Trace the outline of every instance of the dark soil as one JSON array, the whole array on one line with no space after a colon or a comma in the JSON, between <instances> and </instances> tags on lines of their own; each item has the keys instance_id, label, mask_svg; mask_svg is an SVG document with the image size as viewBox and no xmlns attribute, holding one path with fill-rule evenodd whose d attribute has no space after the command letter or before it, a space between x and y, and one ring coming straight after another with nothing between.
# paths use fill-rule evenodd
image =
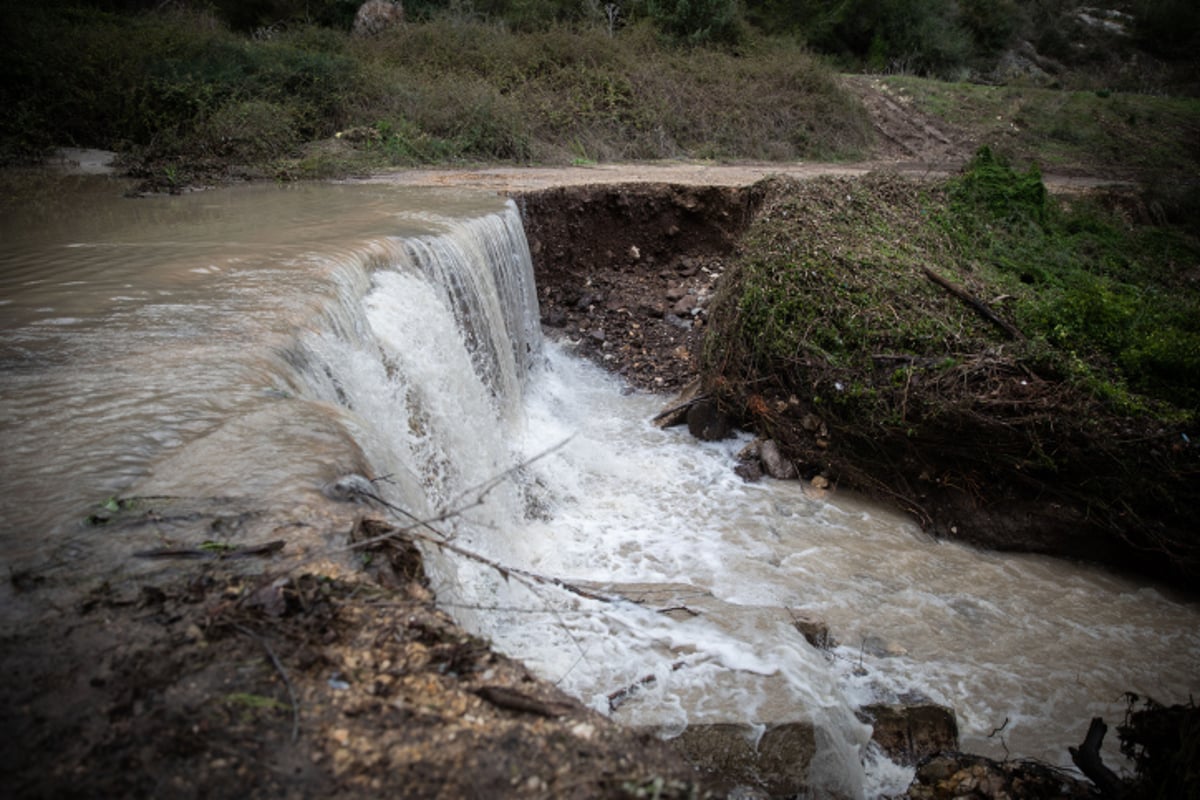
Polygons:
<instances>
[{"instance_id":1,"label":"dark soil","mask_svg":"<svg viewBox=\"0 0 1200 800\"><path fill-rule=\"evenodd\" d=\"M696 351L706 323L708 302L742 231L750 223L764 193L758 188L631 184L563 187L518 196L534 261L543 326L549 336L571 344L579 353L622 376L632 387L665 392L677 390L697 376Z\"/></svg>"},{"instance_id":2,"label":"dark soil","mask_svg":"<svg viewBox=\"0 0 1200 800\"><path fill-rule=\"evenodd\" d=\"M153 585L99 586L72 608L47 609L44 619L0 643L5 680L0 687L0 778L9 797L583 797L690 796L701 791L698 777L663 741L618 727L464 632L435 607L433 594L423 584L420 555L399 537L375 549L373 571L338 578L294 570L281 557L263 574L249 575L232 569L241 561L214 561ZM390 531L385 522L366 521L371 537Z\"/></svg>"}]
</instances>

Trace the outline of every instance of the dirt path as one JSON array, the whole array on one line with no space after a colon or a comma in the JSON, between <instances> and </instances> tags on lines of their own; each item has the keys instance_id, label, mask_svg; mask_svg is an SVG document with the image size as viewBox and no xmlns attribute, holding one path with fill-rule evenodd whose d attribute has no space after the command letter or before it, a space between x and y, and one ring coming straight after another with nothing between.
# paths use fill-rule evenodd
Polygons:
<instances>
[{"instance_id":1,"label":"dirt path","mask_svg":"<svg viewBox=\"0 0 1200 800\"><path fill-rule=\"evenodd\" d=\"M916 177L942 177L953 173L965 163L969 154L960 158L931 162L902 157L850 163L810 162L751 162L726 164L680 161L559 167L491 167L475 169L411 169L384 173L368 178L370 182L393 183L405 185L493 189L503 193L525 193L557 188L601 185L662 184L685 186L746 187L771 175L807 179L829 176L855 177L879 170L889 170ZM1105 186L1126 186L1128 182L1096 176L1072 176L1048 174L1043 179L1051 190L1076 191Z\"/></svg>"}]
</instances>

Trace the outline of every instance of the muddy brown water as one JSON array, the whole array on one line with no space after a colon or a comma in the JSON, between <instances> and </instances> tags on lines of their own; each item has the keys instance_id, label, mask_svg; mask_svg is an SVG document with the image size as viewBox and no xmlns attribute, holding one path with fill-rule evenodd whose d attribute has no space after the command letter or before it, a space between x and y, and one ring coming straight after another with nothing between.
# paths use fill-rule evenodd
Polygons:
<instances>
[{"instance_id":1,"label":"muddy brown water","mask_svg":"<svg viewBox=\"0 0 1200 800\"><path fill-rule=\"evenodd\" d=\"M792 705L812 709L829 730L826 786L859 794L894 789L904 775L875 764L855 766L864 744L852 710L866 703L922 694L957 709L966 750L1068 763L1065 748L1080 741L1092 715L1118 722L1126 690L1176 703L1195 693L1200 652L1200 607L1091 567L1037 557L988 553L928 539L902 518L849 496L815 493L795 483L743 484L729 469L738 442L702 445L646 424L663 398L624 391L614 379L573 357L569 346L541 342L527 251L515 207L490 191L380 185L251 186L129 201L108 178L59 179L0 216L0 556L9 575L38 576L37 589L0 588L4 628L27 624L39 602L63 602L103 581L133 580L169 566L132 557L138 551L215 541L238 546L285 538L294 556L346 562L322 531L351 518L356 508L327 498L329 484L348 474L388 478L376 490L420 514L452 513L443 525L447 536L502 563L579 581L695 585L734 605L803 608L827 619L841 646L822 654L773 630L730 632L677 625L639 609L613 609L512 585L476 564L430 558L438 595L462 621L598 709L612 692L654 673L662 678L630 713L668 728L740 714L759 722L777 694L742 683L725 696L686 701L722 673L737 672L781 680ZM154 519L126 525L104 507L110 497L153 497ZM115 517L110 526L87 523L96 513ZM691 660L688 670L672 669L681 651Z\"/></svg>"}]
</instances>

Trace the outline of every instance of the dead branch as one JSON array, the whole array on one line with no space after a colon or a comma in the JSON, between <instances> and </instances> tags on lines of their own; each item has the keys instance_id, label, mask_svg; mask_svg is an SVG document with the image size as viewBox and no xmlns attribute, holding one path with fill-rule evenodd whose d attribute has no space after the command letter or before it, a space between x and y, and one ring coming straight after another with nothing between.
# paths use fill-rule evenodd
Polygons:
<instances>
[{"instance_id":1,"label":"dead branch","mask_svg":"<svg viewBox=\"0 0 1200 800\"><path fill-rule=\"evenodd\" d=\"M632 699L645 687L650 686L657 682L657 677L652 673L644 676L629 686L613 691L607 696L610 713L614 713L626 702ZM671 665L672 673L681 669L685 666L685 661L677 661Z\"/></svg>"},{"instance_id":2,"label":"dead branch","mask_svg":"<svg viewBox=\"0 0 1200 800\"><path fill-rule=\"evenodd\" d=\"M1099 790L1104 800L1119 800L1125 795L1125 785L1117 775L1105 765L1099 751L1108 728L1101 717L1094 717L1091 722L1083 743L1078 748L1072 747L1068 748L1072 760L1080 770Z\"/></svg>"},{"instance_id":3,"label":"dead branch","mask_svg":"<svg viewBox=\"0 0 1200 800\"><path fill-rule=\"evenodd\" d=\"M523 713L528 713L552 719L563 716L573 710L572 706L566 703L543 701L507 687L499 686L483 686L473 691L476 695L485 701L501 709Z\"/></svg>"},{"instance_id":4,"label":"dead branch","mask_svg":"<svg viewBox=\"0 0 1200 800\"><path fill-rule=\"evenodd\" d=\"M1020 341L1026 338L1020 330L1010 323L1000 317L984 303L969 293L962 287L942 277L927 267L921 267L922 271L928 279L962 301L987 321L1001 329L1011 339Z\"/></svg>"},{"instance_id":5,"label":"dead branch","mask_svg":"<svg viewBox=\"0 0 1200 800\"><path fill-rule=\"evenodd\" d=\"M136 558L158 559L175 558L198 559L215 559L230 560L258 556L265 556L272 555L282 550L287 543L283 540L274 540L259 545L226 549L222 547L216 548L159 548L134 552L132 556Z\"/></svg>"}]
</instances>

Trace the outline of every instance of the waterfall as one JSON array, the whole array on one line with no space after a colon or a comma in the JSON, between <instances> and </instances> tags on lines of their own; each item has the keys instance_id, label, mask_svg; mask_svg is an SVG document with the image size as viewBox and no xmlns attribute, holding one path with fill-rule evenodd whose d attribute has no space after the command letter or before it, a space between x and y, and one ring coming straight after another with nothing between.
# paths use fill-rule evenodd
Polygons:
<instances>
[{"instance_id":1,"label":"waterfall","mask_svg":"<svg viewBox=\"0 0 1200 800\"><path fill-rule=\"evenodd\" d=\"M375 469L380 493L418 517L444 516L438 531L493 562L568 580L603 581L624 576L667 582L682 579L673 571L645 575L614 564L581 564L599 543L573 542L579 552L552 560L545 555L563 543L558 525L577 526L581 507L589 525L604 524L604 512L579 504L596 488L642 503L623 482L637 481L650 460L662 460L655 471L667 482L647 496L642 512L655 513L653 495L670 493L676 470L669 465L690 446L645 424L648 409L615 407L612 380L542 341L531 260L518 211L510 202L504 212L453 223L444 234L376 241L362 268L338 270L341 300L324 323L303 340L305 394L348 410L357 440ZM707 619L682 623L634 603L600 601L503 575L491 566L427 548L426 564L441 603L467 627L604 713L612 712L610 694L634 685L639 697L620 711L621 720L678 736L694 723L741 723L753 744L771 724L803 721L817 741L807 776L809 784L849 797L863 794L861 757L867 733L842 697L826 660L788 625L770 620L766 646L748 646L745 640ZM702 481L720 483L723 458L710 452ZM630 441L629 425L659 441ZM674 494L683 493L695 490L685 478Z\"/></svg>"},{"instance_id":2,"label":"waterfall","mask_svg":"<svg viewBox=\"0 0 1200 800\"><path fill-rule=\"evenodd\" d=\"M363 271L358 264L345 265L336 274L341 296L323 326L303 341L307 394L348 409L363 432L359 437L376 469L399 487L395 500L416 513L429 514L448 510L462 492L512 468L514 455L505 443L505 432L519 422L525 379L541 354L542 344L529 250L515 206L510 203L506 213L450 222L444 234L374 241Z\"/></svg>"}]
</instances>

